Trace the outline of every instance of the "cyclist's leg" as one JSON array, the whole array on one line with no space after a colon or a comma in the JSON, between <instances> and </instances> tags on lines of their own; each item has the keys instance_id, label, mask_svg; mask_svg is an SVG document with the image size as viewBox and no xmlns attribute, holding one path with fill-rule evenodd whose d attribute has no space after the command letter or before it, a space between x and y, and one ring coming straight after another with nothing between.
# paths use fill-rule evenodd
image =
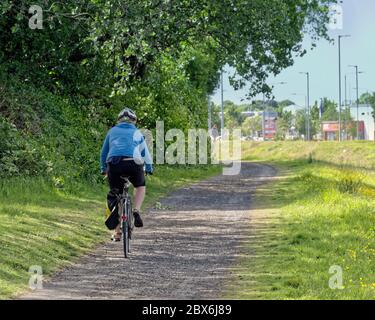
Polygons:
<instances>
[{"instance_id":1,"label":"cyclist's leg","mask_svg":"<svg viewBox=\"0 0 375 320\"><path fill-rule=\"evenodd\" d=\"M136 188L135 187L134 204L134 209L138 211L138 213L141 209L145 196L146 191L146 187L145 186L141 186Z\"/></svg>"},{"instance_id":2,"label":"cyclist's leg","mask_svg":"<svg viewBox=\"0 0 375 320\"><path fill-rule=\"evenodd\" d=\"M135 189L133 208L134 223L136 227L143 227L143 222L140 215L140 211L145 195L145 177L143 167L143 165L139 165L134 162L129 162L129 179Z\"/></svg>"},{"instance_id":3,"label":"cyclist's leg","mask_svg":"<svg viewBox=\"0 0 375 320\"><path fill-rule=\"evenodd\" d=\"M111 210L113 210L114 206L114 205L118 204L116 203L117 199L117 195L121 193L123 189L124 185L124 181L121 177L122 172L121 168L121 164L109 164L108 177L108 179L110 190L107 196L108 205ZM120 233L121 233L121 228L120 224L118 224L115 230L115 236L116 240L118 238Z\"/></svg>"},{"instance_id":4,"label":"cyclist's leg","mask_svg":"<svg viewBox=\"0 0 375 320\"><path fill-rule=\"evenodd\" d=\"M146 184L145 177L143 169L143 166L140 166L136 164L132 166L132 174L129 179L130 181L133 185L135 189L134 196L134 202L133 206L135 210L139 212L140 211L145 197L146 189Z\"/></svg>"},{"instance_id":5,"label":"cyclist's leg","mask_svg":"<svg viewBox=\"0 0 375 320\"><path fill-rule=\"evenodd\" d=\"M133 161L125 161L124 163L123 161L123 166L124 174L128 175L129 177L129 181L131 182L135 189L134 196L133 208L137 210L138 212L141 209L145 196L146 189L145 186L146 185L144 172L143 167L143 165L139 165L137 164Z\"/></svg>"},{"instance_id":6,"label":"cyclist's leg","mask_svg":"<svg viewBox=\"0 0 375 320\"><path fill-rule=\"evenodd\" d=\"M109 164L108 171L108 179L110 190L113 193L117 193L115 194L121 193L124 185L124 182L122 178L121 180L121 168L119 164L113 165L115 164Z\"/></svg>"},{"instance_id":7,"label":"cyclist's leg","mask_svg":"<svg viewBox=\"0 0 375 320\"><path fill-rule=\"evenodd\" d=\"M136 184L135 189L134 202L133 207L134 225L137 227L143 227L143 222L140 214L140 210L145 196L145 186L137 186Z\"/></svg>"}]
</instances>

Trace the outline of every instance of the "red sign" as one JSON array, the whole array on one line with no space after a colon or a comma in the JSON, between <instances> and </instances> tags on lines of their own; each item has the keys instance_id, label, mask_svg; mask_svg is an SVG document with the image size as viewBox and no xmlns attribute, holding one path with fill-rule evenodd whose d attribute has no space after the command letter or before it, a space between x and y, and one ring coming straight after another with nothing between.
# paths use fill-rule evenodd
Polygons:
<instances>
[{"instance_id":1,"label":"red sign","mask_svg":"<svg viewBox=\"0 0 375 320\"><path fill-rule=\"evenodd\" d=\"M323 132L334 132L339 131L339 127L338 123L323 123Z\"/></svg>"}]
</instances>

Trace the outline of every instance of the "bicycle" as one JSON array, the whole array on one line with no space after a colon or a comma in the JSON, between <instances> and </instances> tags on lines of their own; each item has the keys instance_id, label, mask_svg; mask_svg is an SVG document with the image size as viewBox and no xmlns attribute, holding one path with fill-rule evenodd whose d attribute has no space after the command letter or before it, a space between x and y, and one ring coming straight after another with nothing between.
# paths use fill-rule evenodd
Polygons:
<instances>
[{"instance_id":1,"label":"bicycle","mask_svg":"<svg viewBox=\"0 0 375 320\"><path fill-rule=\"evenodd\" d=\"M130 249L130 241L132 237L132 233L134 228L134 218L132 208L131 196L129 194L129 189L131 184L128 177L122 176L121 177L124 181L124 186L122 194L117 196L118 204L118 208L119 220L121 227L123 243L124 255L125 259L129 257Z\"/></svg>"}]
</instances>

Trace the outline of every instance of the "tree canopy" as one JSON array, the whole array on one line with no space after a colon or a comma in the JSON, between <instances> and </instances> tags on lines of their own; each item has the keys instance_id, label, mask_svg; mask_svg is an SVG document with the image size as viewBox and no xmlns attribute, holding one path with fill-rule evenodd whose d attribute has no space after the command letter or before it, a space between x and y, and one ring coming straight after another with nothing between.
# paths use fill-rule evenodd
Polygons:
<instances>
[{"instance_id":1,"label":"tree canopy","mask_svg":"<svg viewBox=\"0 0 375 320\"><path fill-rule=\"evenodd\" d=\"M121 92L136 81L145 79L154 65L159 63L166 55L176 61L182 57L192 48L202 56L209 56L213 67L208 78L204 79L206 92L212 92L217 82L217 73L226 63L235 68L236 73L232 80L234 87L241 87L246 79L251 82L250 93L255 94L269 89L264 82L270 74L276 74L293 63L293 58L306 52L301 43L305 32L310 32L312 38L327 37L326 23L329 19L329 6L336 0L225 0L221 1L203 0L183 0L179 1L165 0L65 0L57 2L46 0L43 4L43 30L30 30L27 26L30 15L27 10L35 2L31 0L21 0L13 1L5 0L0 6L1 45L0 58L1 63L13 61L9 66L11 71L35 76L47 81L53 87L71 92L84 91L87 86L101 84ZM195 73L190 75L195 80L203 80ZM191 66L192 60L186 62L187 69ZM192 54L190 58L195 59L196 55Z\"/></svg>"}]
</instances>

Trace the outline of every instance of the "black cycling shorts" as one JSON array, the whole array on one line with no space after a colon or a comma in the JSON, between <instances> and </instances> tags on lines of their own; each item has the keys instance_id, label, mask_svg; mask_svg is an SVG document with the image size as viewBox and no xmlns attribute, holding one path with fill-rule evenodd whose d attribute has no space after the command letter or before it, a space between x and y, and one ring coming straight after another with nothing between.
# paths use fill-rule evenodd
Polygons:
<instances>
[{"instance_id":1,"label":"black cycling shorts","mask_svg":"<svg viewBox=\"0 0 375 320\"><path fill-rule=\"evenodd\" d=\"M133 160L122 160L116 163L108 163L108 177L109 185L111 190L118 189L121 193L124 185L124 181L120 176L127 176L132 184L135 188L141 187L146 185L145 180L145 176L144 172L143 165L138 164Z\"/></svg>"}]
</instances>

